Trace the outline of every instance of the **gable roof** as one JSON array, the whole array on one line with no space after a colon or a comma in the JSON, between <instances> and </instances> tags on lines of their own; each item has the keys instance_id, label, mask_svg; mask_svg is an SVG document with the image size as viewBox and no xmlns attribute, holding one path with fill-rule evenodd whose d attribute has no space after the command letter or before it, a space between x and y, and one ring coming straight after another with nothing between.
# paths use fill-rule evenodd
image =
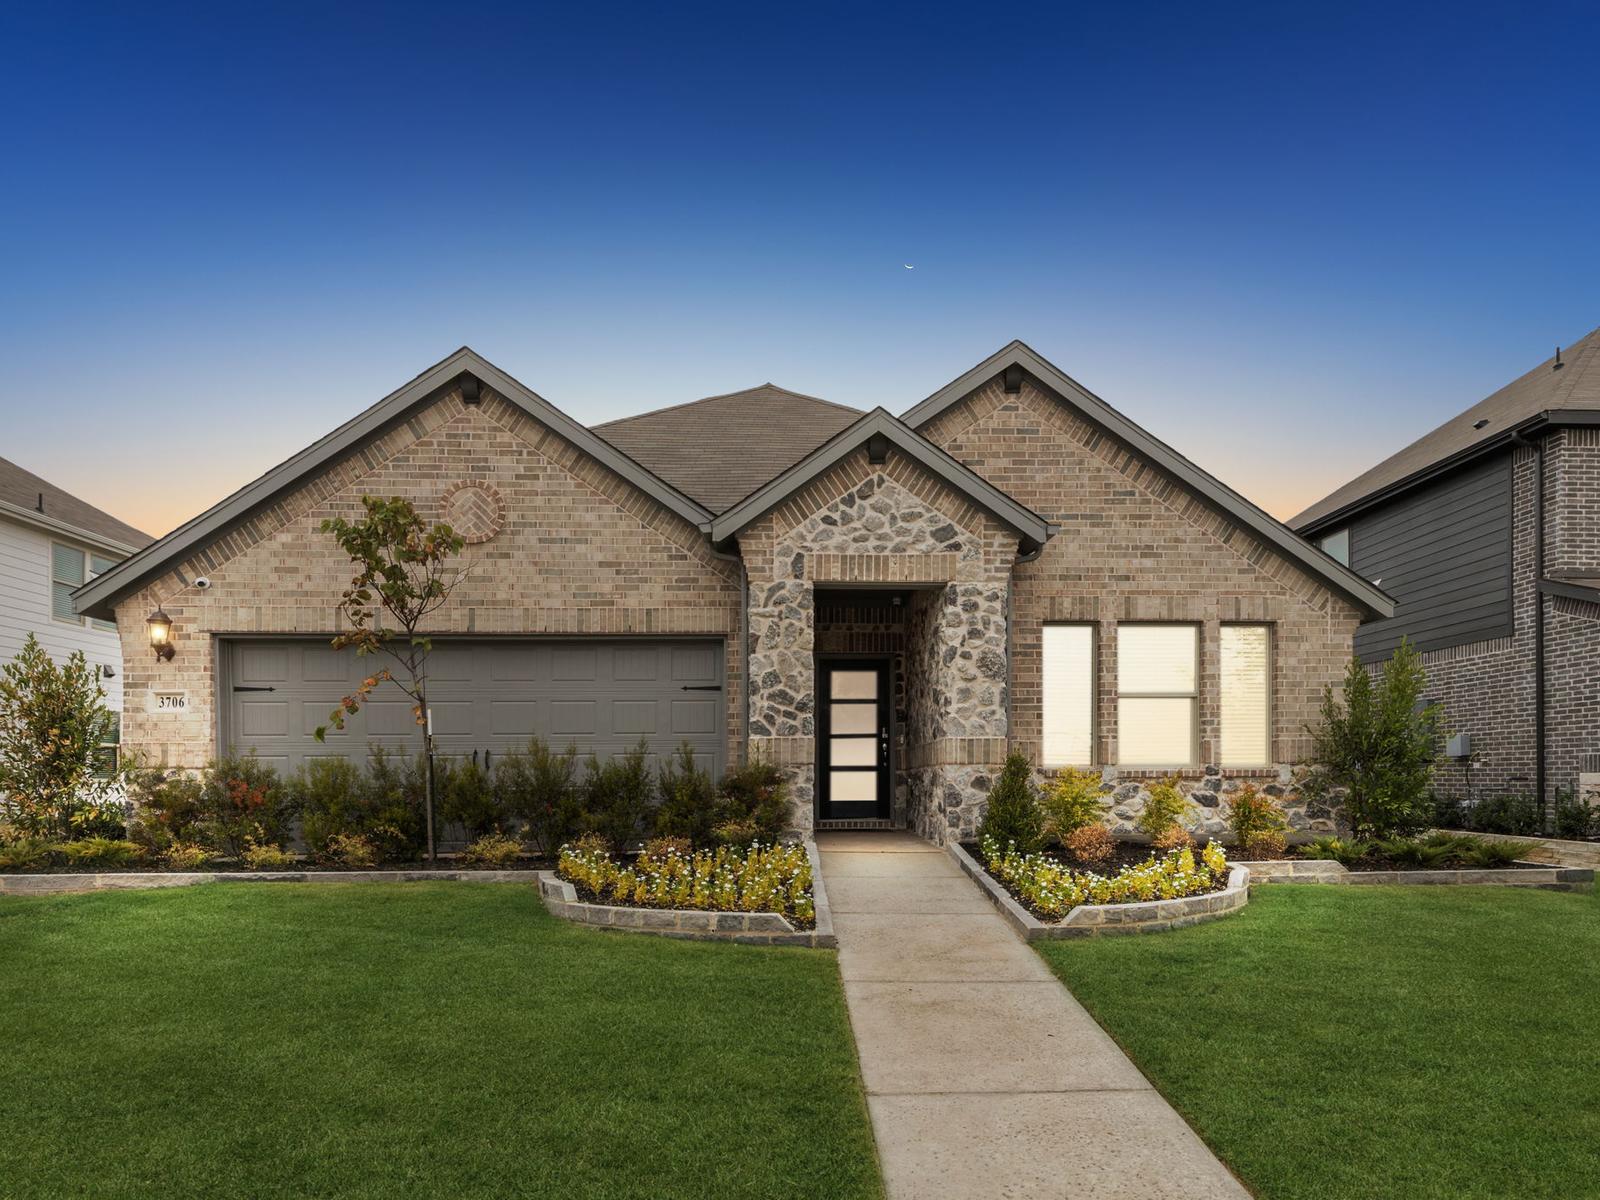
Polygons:
<instances>
[{"instance_id":1,"label":"gable roof","mask_svg":"<svg viewBox=\"0 0 1600 1200\"><path fill-rule=\"evenodd\" d=\"M466 376L473 377L703 531L712 514L467 347L462 347L368 409L240 490L78 590L73 597L78 612L93 616L111 617L110 604L121 595L189 556L232 524L370 438L393 426L418 406L433 400Z\"/></svg>"},{"instance_id":2,"label":"gable roof","mask_svg":"<svg viewBox=\"0 0 1600 1200\"><path fill-rule=\"evenodd\" d=\"M1561 352L1561 369L1555 369L1555 356L1400 450L1290 519L1290 526L1307 531L1352 514L1369 502L1441 469L1505 446L1521 427L1546 421L1560 424L1565 414L1600 412L1600 329L1595 330Z\"/></svg>"},{"instance_id":3,"label":"gable roof","mask_svg":"<svg viewBox=\"0 0 1600 1200\"><path fill-rule=\"evenodd\" d=\"M46 530L76 536L79 540L120 555L130 554L150 544L155 539L6 459L0 458L0 514Z\"/></svg>"},{"instance_id":4,"label":"gable roof","mask_svg":"<svg viewBox=\"0 0 1600 1200\"><path fill-rule=\"evenodd\" d=\"M908 425L919 428L1009 368L1019 368L1035 378L1093 424L1106 431L1275 550L1378 617L1388 617L1394 614L1394 600L1367 580L1322 552L1276 519L1100 399L1021 341L1013 341L909 410L903 418Z\"/></svg>"},{"instance_id":5,"label":"gable roof","mask_svg":"<svg viewBox=\"0 0 1600 1200\"><path fill-rule=\"evenodd\" d=\"M769 384L711 397L593 426L591 430L714 513L724 511L860 418L861 411Z\"/></svg>"},{"instance_id":6,"label":"gable roof","mask_svg":"<svg viewBox=\"0 0 1600 1200\"><path fill-rule=\"evenodd\" d=\"M719 543L736 534L875 437L882 438L1018 533L1025 552L1043 545L1056 530L1041 517L1025 507L880 407L863 416L778 476L712 521L711 540Z\"/></svg>"}]
</instances>

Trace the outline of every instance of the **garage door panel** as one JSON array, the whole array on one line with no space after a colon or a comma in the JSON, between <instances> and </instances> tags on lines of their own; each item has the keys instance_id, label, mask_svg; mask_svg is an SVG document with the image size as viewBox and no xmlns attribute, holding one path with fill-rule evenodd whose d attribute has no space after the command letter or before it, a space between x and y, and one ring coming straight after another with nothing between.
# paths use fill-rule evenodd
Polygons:
<instances>
[{"instance_id":1,"label":"garage door panel","mask_svg":"<svg viewBox=\"0 0 1600 1200\"><path fill-rule=\"evenodd\" d=\"M687 737L702 765L716 774L724 765L725 714L721 643L664 640L553 640L438 643L430 661L430 690L441 753L469 757L523 750L534 735L560 750L575 746L582 761L592 751L605 758L625 753L646 739L652 773ZM421 742L410 699L393 683L381 684L360 713L349 718L343 732L329 727L326 743L316 743L313 733L360 680L383 665L384 660L331 649L326 639L272 640L239 639L223 646L224 740L237 750L252 749L280 770L292 771L310 758L360 756L372 743L410 754ZM230 685L274 688L272 692L232 692ZM685 692L685 687L716 687L717 691Z\"/></svg>"}]
</instances>

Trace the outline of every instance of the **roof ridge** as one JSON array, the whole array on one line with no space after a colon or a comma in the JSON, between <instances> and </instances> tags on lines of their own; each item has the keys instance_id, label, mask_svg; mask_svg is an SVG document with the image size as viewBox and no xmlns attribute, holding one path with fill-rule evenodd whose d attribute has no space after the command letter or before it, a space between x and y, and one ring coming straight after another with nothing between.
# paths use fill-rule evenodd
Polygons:
<instances>
[{"instance_id":1,"label":"roof ridge","mask_svg":"<svg viewBox=\"0 0 1600 1200\"><path fill-rule=\"evenodd\" d=\"M816 396L795 391L767 381L762 384L665 406L595 424L590 429L599 430L644 418L681 410L712 401L733 398L768 389L779 392L791 397L816 402L846 412L859 414L861 410Z\"/></svg>"}]
</instances>

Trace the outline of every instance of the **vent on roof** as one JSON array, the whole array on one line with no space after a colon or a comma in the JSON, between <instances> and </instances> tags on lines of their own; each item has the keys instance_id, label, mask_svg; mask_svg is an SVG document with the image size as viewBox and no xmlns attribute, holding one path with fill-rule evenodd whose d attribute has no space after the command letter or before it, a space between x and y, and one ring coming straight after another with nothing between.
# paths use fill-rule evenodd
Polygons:
<instances>
[{"instance_id":1,"label":"vent on roof","mask_svg":"<svg viewBox=\"0 0 1600 1200\"><path fill-rule=\"evenodd\" d=\"M1556 348L1555 360L1552 366L1552 370L1559 370L1563 368L1564 364L1561 358L1561 349L1558 345Z\"/></svg>"},{"instance_id":2,"label":"vent on roof","mask_svg":"<svg viewBox=\"0 0 1600 1200\"><path fill-rule=\"evenodd\" d=\"M1473 428L1476 430L1480 430L1486 427L1491 422L1486 418L1481 418L1473 423Z\"/></svg>"}]
</instances>

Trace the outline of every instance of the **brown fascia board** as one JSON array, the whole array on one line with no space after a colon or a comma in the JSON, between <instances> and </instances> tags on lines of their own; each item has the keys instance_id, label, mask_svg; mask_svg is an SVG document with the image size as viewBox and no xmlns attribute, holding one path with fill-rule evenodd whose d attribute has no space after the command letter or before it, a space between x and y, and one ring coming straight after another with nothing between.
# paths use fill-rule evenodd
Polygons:
<instances>
[{"instance_id":1,"label":"brown fascia board","mask_svg":"<svg viewBox=\"0 0 1600 1200\"><path fill-rule=\"evenodd\" d=\"M1057 528L988 482L881 407L872 410L784 472L755 491L738 504L713 519L710 534L714 545L722 546L748 526L880 433L898 449L1019 534L1024 554L1044 544Z\"/></svg>"},{"instance_id":2,"label":"brown fascia board","mask_svg":"<svg viewBox=\"0 0 1600 1200\"><path fill-rule=\"evenodd\" d=\"M1319 550L1294 531L1190 461L1071 378L1021 341L1013 341L909 410L902 419L917 429L1011 366L1020 366L1095 424L1179 481L1190 491L1377 617L1393 617L1396 602L1379 588Z\"/></svg>"},{"instance_id":3,"label":"brown fascia board","mask_svg":"<svg viewBox=\"0 0 1600 1200\"><path fill-rule=\"evenodd\" d=\"M711 513L466 346L461 348L383 399L256 480L74 592L74 607L78 614L113 619L112 603L150 578L179 563L238 521L330 462L402 421L413 409L445 392L464 374L470 374L509 401L704 532L709 528Z\"/></svg>"},{"instance_id":4,"label":"brown fascia board","mask_svg":"<svg viewBox=\"0 0 1600 1200\"><path fill-rule=\"evenodd\" d=\"M1503 431L1349 503L1302 526L1296 531L1309 538L1342 526L1369 509L1395 499L1444 475L1484 457L1509 449L1521 439L1554 428L1600 425L1600 410L1584 409L1545 410Z\"/></svg>"}]
</instances>

